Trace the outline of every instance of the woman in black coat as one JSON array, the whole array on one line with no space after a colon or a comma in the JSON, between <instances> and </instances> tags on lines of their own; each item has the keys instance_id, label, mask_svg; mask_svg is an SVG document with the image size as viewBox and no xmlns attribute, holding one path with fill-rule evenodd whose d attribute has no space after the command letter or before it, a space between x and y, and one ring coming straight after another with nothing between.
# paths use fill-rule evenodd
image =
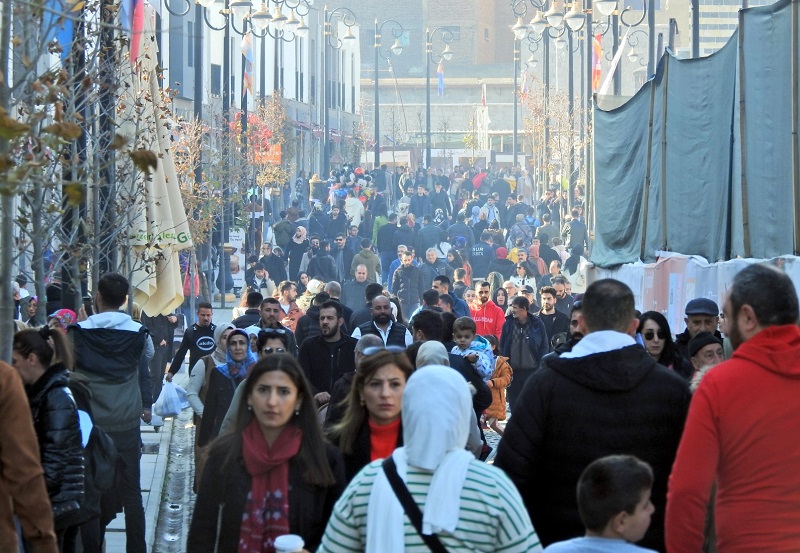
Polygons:
<instances>
[{"instance_id":1,"label":"woman in black coat","mask_svg":"<svg viewBox=\"0 0 800 553\"><path fill-rule=\"evenodd\" d=\"M277 353L262 358L252 367L247 379L232 431L219 437L213 444L200 483L186 549L194 553L237 553L243 541L252 551L270 547L277 535L288 533L299 534L304 540L306 550L314 551L318 546L335 502L345 487L343 464L338 450L323 439L310 386L296 359L289 354ZM270 511L270 524L264 524L264 510ZM268 493L277 490L288 493L288 501L284 494Z\"/></svg>"},{"instance_id":2,"label":"woman in black coat","mask_svg":"<svg viewBox=\"0 0 800 553\"><path fill-rule=\"evenodd\" d=\"M79 511L84 500L84 466L83 447L77 407L67 387L69 380L68 369L72 364L72 353L65 335L61 331L45 326L38 330L23 330L14 335L12 358L14 367L19 373L26 388L39 445L42 466L46 485L52 506L56 532L60 550L74 550L78 527L84 515Z\"/></svg>"}]
</instances>

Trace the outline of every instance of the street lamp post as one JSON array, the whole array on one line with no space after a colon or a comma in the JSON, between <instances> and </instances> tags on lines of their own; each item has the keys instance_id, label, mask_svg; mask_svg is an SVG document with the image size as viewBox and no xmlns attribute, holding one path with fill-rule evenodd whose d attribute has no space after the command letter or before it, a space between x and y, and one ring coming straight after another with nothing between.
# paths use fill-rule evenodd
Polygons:
<instances>
[{"instance_id":1,"label":"street lamp post","mask_svg":"<svg viewBox=\"0 0 800 553\"><path fill-rule=\"evenodd\" d=\"M379 111L379 58L389 60L392 55L401 55L403 48L400 39L404 32L402 25L394 19L387 20L379 24L377 18L375 21L375 30L374 85L374 158L373 170L380 169L380 134ZM381 51L381 36L383 27L388 24L392 26L391 30L394 41L392 46L385 53Z\"/></svg>"},{"instance_id":2,"label":"street lamp post","mask_svg":"<svg viewBox=\"0 0 800 553\"><path fill-rule=\"evenodd\" d=\"M356 39L352 29L356 24L355 14L348 8L340 7L330 11L324 6L324 28L322 66L323 88L323 120L324 124L322 164L321 169L321 175L328 175L330 162L329 95L332 89L328 87L328 48L339 50L343 47L345 42L349 42ZM334 20L342 22L346 28L345 34L341 39L332 27Z\"/></svg>"},{"instance_id":3,"label":"street lamp post","mask_svg":"<svg viewBox=\"0 0 800 553\"><path fill-rule=\"evenodd\" d=\"M454 38L452 31L444 27L438 27L432 30L426 28L426 168L431 167L432 160L431 147L431 122L430 71L431 62L438 64L444 60L448 61L452 59L453 55L450 45ZM438 32L441 39L445 46L441 54L433 55L433 40Z\"/></svg>"}]
</instances>

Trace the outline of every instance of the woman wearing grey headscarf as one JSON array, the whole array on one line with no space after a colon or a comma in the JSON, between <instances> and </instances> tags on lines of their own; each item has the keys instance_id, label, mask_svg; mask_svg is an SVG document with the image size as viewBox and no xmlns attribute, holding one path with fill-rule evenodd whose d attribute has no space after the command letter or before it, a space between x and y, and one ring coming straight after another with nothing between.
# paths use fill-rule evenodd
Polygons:
<instances>
[{"instance_id":1,"label":"woman wearing grey headscarf","mask_svg":"<svg viewBox=\"0 0 800 553\"><path fill-rule=\"evenodd\" d=\"M410 492L413 500L424 508L420 531L427 535L435 535L447 551L503 551L507 553L537 552L543 550L518 491L501 469L477 461L464 448L469 430L472 402L466 382L460 374L446 366L427 366L417 370L408 380L402 399L403 445L391 453L397 473ZM340 552L395 553L426 547L423 539L410 523L384 471L382 459L369 464L352 480L334 508L318 553ZM436 424L431 424L432 406L435 406Z\"/></svg>"}]
</instances>

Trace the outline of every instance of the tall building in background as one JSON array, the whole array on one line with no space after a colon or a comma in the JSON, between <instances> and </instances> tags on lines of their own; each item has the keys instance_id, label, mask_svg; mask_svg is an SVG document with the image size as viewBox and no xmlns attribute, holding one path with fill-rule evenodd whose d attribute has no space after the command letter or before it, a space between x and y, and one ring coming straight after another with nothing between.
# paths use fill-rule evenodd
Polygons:
<instances>
[{"instance_id":1,"label":"tall building in background","mask_svg":"<svg viewBox=\"0 0 800 553\"><path fill-rule=\"evenodd\" d=\"M724 46L738 27L738 11L742 6L742 0L699 0L700 14L700 55L705 56L717 51ZM748 0L748 6L752 7L768 5L774 3L773 0Z\"/></svg>"}]
</instances>

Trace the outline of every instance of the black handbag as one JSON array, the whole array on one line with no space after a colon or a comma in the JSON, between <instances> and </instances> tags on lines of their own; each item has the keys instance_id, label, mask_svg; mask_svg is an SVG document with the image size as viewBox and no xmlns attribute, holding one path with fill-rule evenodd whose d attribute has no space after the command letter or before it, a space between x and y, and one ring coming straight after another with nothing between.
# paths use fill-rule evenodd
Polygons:
<instances>
[{"instance_id":1,"label":"black handbag","mask_svg":"<svg viewBox=\"0 0 800 553\"><path fill-rule=\"evenodd\" d=\"M447 553L447 551L436 534L427 535L422 533L422 525L423 515L419 507L414 500L405 484L398 474L395 463L391 455L384 460L382 467L396 496L415 529L428 547L434 553Z\"/></svg>"}]
</instances>

